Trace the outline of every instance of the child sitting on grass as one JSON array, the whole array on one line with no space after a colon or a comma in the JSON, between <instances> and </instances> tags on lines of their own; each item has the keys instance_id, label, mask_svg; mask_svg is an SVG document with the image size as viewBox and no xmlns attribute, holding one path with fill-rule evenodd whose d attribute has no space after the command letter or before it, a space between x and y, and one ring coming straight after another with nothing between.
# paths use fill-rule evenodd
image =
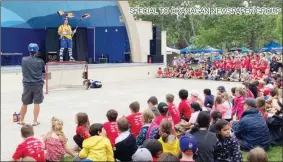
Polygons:
<instances>
[{"instance_id":1,"label":"child sitting on grass","mask_svg":"<svg viewBox=\"0 0 283 162\"><path fill-rule=\"evenodd\" d=\"M82 160L84 159L88 161L114 161L114 156L111 144L108 138L106 138L106 133L103 127L103 124L98 123L94 123L96 124L91 125L89 132L90 132L91 137L83 141L83 149L80 151L79 155L79 159L75 158L74 161Z\"/></svg>"},{"instance_id":2,"label":"child sitting on grass","mask_svg":"<svg viewBox=\"0 0 283 162\"><path fill-rule=\"evenodd\" d=\"M159 157L163 152L162 144L157 140L155 139L149 139L145 141L144 142L142 146L144 148L146 148L150 151L153 158L153 162L156 162Z\"/></svg>"},{"instance_id":3,"label":"child sitting on grass","mask_svg":"<svg viewBox=\"0 0 283 162\"><path fill-rule=\"evenodd\" d=\"M123 118L118 119L117 124L120 135L116 138L115 142L114 155L115 159L119 160L120 161L131 161L132 159L132 155L136 152L137 148L136 141L136 137L132 134L130 133L129 129L129 125L128 121L125 117L121 117Z\"/></svg>"},{"instance_id":4,"label":"child sitting on grass","mask_svg":"<svg viewBox=\"0 0 283 162\"><path fill-rule=\"evenodd\" d=\"M66 153L74 157L74 154L68 149L67 144L67 139L63 131L63 122L55 117L52 117L52 126L51 131L46 134L43 139L44 141L46 152L46 161L61 161Z\"/></svg>"},{"instance_id":5,"label":"child sitting on grass","mask_svg":"<svg viewBox=\"0 0 283 162\"><path fill-rule=\"evenodd\" d=\"M243 161L242 156L242 154L240 150L240 147L237 140L230 135L231 129L229 125L229 122L223 119L221 119L217 121L215 125L216 133L218 140L215 147L214 152L214 160L217 161L226 161L241 162Z\"/></svg>"},{"instance_id":6,"label":"child sitting on grass","mask_svg":"<svg viewBox=\"0 0 283 162\"><path fill-rule=\"evenodd\" d=\"M82 148L82 144L84 140L90 137L89 131L90 125L88 115L85 113L84 113L81 112L76 114L76 123L77 125L76 130L76 134L73 138L73 139L79 148Z\"/></svg>"},{"instance_id":7,"label":"child sitting on grass","mask_svg":"<svg viewBox=\"0 0 283 162\"><path fill-rule=\"evenodd\" d=\"M142 127L138 136L137 137L137 145L140 146L141 146L146 139L146 136L148 129L155 117L155 116L151 110L145 110L142 115L143 126Z\"/></svg>"},{"instance_id":8,"label":"child sitting on grass","mask_svg":"<svg viewBox=\"0 0 283 162\"><path fill-rule=\"evenodd\" d=\"M160 128L160 133L161 137L157 140L162 144L163 152L171 153L177 157L179 157L180 153L180 150L179 141L177 137L173 135L172 124L168 119L164 119L161 123Z\"/></svg>"},{"instance_id":9,"label":"child sitting on grass","mask_svg":"<svg viewBox=\"0 0 283 162\"><path fill-rule=\"evenodd\" d=\"M29 161L33 160L34 161L46 161L44 151L44 147L42 143L39 139L33 137L34 135L34 133L33 126L29 125L23 125L21 129L21 135L24 140L21 144L19 144L15 152L12 157L12 159L11 161L29 160Z\"/></svg>"},{"instance_id":10,"label":"child sitting on grass","mask_svg":"<svg viewBox=\"0 0 283 162\"><path fill-rule=\"evenodd\" d=\"M259 147L255 147L255 148L249 151L247 155L247 162L268 162L268 158L267 153L264 151L265 150Z\"/></svg>"},{"instance_id":11,"label":"child sitting on grass","mask_svg":"<svg viewBox=\"0 0 283 162\"><path fill-rule=\"evenodd\" d=\"M140 131L143 124L142 123L142 113L139 112L140 108L140 104L137 102L132 102L129 106L129 107L131 111L131 115L130 115L126 117L129 123L130 127L130 129L131 133L135 135L136 136L138 136Z\"/></svg>"},{"instance_id":12,"label":"child sitting on grass","mask_svg":"<svg viewBox=\"0 0 283 162\"><path fill-rule=\"evenodd\" d=\"M106 116L108 120L108 122L104 123L103 126L106 132L107 136L107 137L110 141L112 146L114 147L115 145L115 140L118 136L119 135L118 130L118 128L116 122L118 116L118 112L116 110L112 109L111 109L107 112Z\"/></svg>"},{"instance_id":13,"label":"child sitting on grass","mask_svg":"<svg viewBox=\"0 0 283 162\"><path fill-rule=\"evenodd\" d=\"M179 139L180 144L180 148L182 152L182 159L180 161L190 162L194 162L194 161L196 154L198 146L198 143L196 138L190 134L187 134L183 136Z\"/></svg>"}]
</instances>

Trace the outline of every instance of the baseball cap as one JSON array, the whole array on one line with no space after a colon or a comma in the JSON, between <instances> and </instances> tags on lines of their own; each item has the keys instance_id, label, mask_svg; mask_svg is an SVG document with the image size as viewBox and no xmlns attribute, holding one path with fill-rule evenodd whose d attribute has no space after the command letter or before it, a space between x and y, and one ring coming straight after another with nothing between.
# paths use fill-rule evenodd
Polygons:
<instances>
[{"instance_id":1,"label":"baseball cap","mask_svg":"<svg viewBox=\"0 0 283 162\"><path fill-rule=\"evenodd\" d=\"M166 113L168 110L168 105L166 103L162 102L160 102L157 107L160 113Z\"/></svg>"},{"instance_id":2,"label":"baseball cap","mask_svg":"<svg viewBox=\"0 0 283 162\"><path fill-rule=\"evenodd\" d=\"M144 162L152 161L152 156L149 150L145 148L139 148L132 156L132 160L135 161L146 161Z\"/></svg>"},{"instance_id":3,"label":"baseball cap","mask_svg":"<svg viewBox=\"0 0 283 162\"><path fill-rule=\"evenodd\" d=\"M264 95L265 96L271 95L270 94L270 90L271 89L268 88L264 89L264 93L263 91Z\"/></svg>"},{"instance_id":4,"label":"baseball cap","mask_svg":"<svg viewBox=\"0 0 283 162\"><path fill-rule=\"evenodd\" d=\"M163 152L162 144L157 140L155 139L147 139L149 140L145 140L142 146L142 148L144 148L148 149L151 153L151 154L153 157L157 157L158 153Z\"/></svg>"},{"instance_id":5,"label":"baseball cap","mask_svg":"<svg viewBox=\"0 0 283 162\"><path fill-rule=\"evenodd\" d=\"M216 89L222 92L226 92L226 90L224 86L220 86Z\"/></svg>"},{"instance_id":6,"label":"baseball cap","mask_svg":"<svg viewBox=\"0 0 283 162\"><path fill-rule=\"evenodd\" d=\"M254 108L258 107L256 105L256 99L250 98L248 98L248 99L242 102L242 103Z\"/></svg>"},{"instance_id":7,"label":"baseball cap","mask_svg":"<svg viewBox=\"0 0 283 162\"><path fill-rule=\"evenodd\" d=\"M196 153L198 147L198 143L197 140L194 136L190 134L187 134L183 136L179 139L180 147L180 148L182 152L187 152L185 151L190 150L194 153Z\"/></svg>"},{"instance_id":8,"label":"baseball cap","mask_svg":"<svg viewBox=\"0 0 283 162\"><path fill-rule=\"evenodd\" d=\"M192 90L191 93L192 96L198 97L199 95L199 94L196 90Z\"/></svg>"},{"instance_id":9,"label":"baseball cap","mask_svg":"<svg viewBox=\"0 0 283 162\"><path fill-rule=\"evenodd\" d=\"M37 44L35 43L30 43L28 47L28 51L33 52L38 52L39 50L39 48Z\"/></svg>"},{"instance_id":10,"label":"baseball cap","mask_svg":"<svg viewBox=\"0 0 283 162\"><path fill-rule=\"evenodd\" d=\"M65 17L66 18L61 19L64 21L69 19Z\"/></svg>"}]
</instances>

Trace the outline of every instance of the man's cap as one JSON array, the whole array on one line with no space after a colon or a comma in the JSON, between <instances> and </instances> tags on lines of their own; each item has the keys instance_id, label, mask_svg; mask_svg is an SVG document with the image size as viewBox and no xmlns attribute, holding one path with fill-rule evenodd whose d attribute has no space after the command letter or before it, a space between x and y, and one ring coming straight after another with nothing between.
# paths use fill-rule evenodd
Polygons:
<instances>
[{"instance_id":1,"label":"man's cap","mask_svg":"<svg viewBox=\"0 0 283 162\"><path fill-rule=\"evenodd\" d=\"M194 90L192 90L191 93L192 96L198 97L199 95L198 91Z\"/></svg>"},{"instance_id":2,"label":"man's cap","mask_svg":"<svg viewBox=\"0 0 283 162\"><path fill-rule=\"evenodd\" d=\"M191 150L194 154L197 151L198 145L197 139L192 135L191 134L187 134L183 136L179 139L180 147L180 148L182 152L186 152L187 150Z\"/></svg>"},{"instance_id":3,"label":"man's cap","mask_svg":"<svg viewBox=\"0 0 283 162\"><path fill-rule=\"evenodd\" d=\"M162 145L158 140L154 139L147 139L149 140L145 140L142 146L142 148L144 148L148 149L151 153L151 154L153 157L157 156L158 153L163 151Z\"/></svg>"},{"instance_id":4,"label":"man's cap","mask_svg":"<svg viewBox=\"0 0 283 162\"><path fill-rule=\"evenodd\" d=\"M243 104L245 104L251 107L256 108L257 107L256 104L256 99L250 98L246 99L244 102L243 100Z\"/></svg>"},{"instance_id":5,"label":"man's cap","mask_svg":"<svg viewBox=\"0 0 283 162\"><path fill-rule=\"evenodd\" d=\"M139 162L137 161L143 161L145 162L152 161L152 156L149 150L145 148L139 148L132 156L132 160L135 162L135 161Z\"/></svg>"},{"instance_id":6,"label":"man's cap","mask_svg":"<svg viewBox=\"0 0 283 162\"><path fill-rule=\"evenodd\" d=\"M224 86L220 86L216 89L222 92L226 92L226 90Z\"/></svg>"},{"instance_id":7,"label":"man's cap","mask_svg":"<svg viewBox=\"0 0 283 162\"><path fill-rule=\"evenodd\" d=\"M157 107L160 113L166 113L168 110L168 105L166 103L162 102L160 102Z\"/></svg>"},{"instance_id":8,"label":"man's cap","mask_svg":"<svg viewBox=\"0 0 283 162\"><path fill-rule=\"evenodd\" d=\"M33 52L38 52L39 50L39 48L37 44L35 43L30 43L28 47L28 51Z\"/></svg>"},{"instance_id":9,"label":"man's cap","mask_svg":"<svg viewBox=\"0 0 283 162\"><path fill-rule=\"evenodd\" d=\"M271 89L267 88L266 89L265 88L263 92L264 96L266 96L270 95L270 90Z\"/></svg>"},{"instance_id":10,"label":"man's cap","mask_svg":"<svg viewBox=\"0 0 283 162\"><path fill-rule=\"evenodd\" d=\"M65 17L66 18L61 19L64 21L69 19Z\"/></svg>"}]
</instances>

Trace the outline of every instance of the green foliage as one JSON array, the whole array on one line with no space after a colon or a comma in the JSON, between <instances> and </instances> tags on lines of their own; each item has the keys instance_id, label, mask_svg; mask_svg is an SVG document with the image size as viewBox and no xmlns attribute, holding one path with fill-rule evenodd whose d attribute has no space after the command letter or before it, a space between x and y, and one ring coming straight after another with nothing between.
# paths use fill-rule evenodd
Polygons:
<instances>
[{"instance_id":1,"label":"green foliage","mask_svg":"<svg viewBox=\"0 0 283 162\"><path fill-rule=\"evenodd\" d=\"M162 29L167 31L167 39L169 45L176 45L178 41L183 40L189 43L193 43L198 47L202 48L208 45L212 46L216 48L222 48L224 44L228 49L237 45L240 46L244 45L252 49L259 49L266 41L273 40L282 42L282 13L277 15L187 15L182 17L178 17L175 15L136 15L137 18L146 21L152 21L154 25L159 25ZM173 7L194 7L195 5L199 5L203 7L243 7L240 1L214 0L209 1L205 0L200 0L192 2L175 0L176 1L168 0L136 0L132 1L129 1L131 7ZM280 7L280 2L260 1L256 3L251 5L262 7Z\"/></svg>"}]
</instances>

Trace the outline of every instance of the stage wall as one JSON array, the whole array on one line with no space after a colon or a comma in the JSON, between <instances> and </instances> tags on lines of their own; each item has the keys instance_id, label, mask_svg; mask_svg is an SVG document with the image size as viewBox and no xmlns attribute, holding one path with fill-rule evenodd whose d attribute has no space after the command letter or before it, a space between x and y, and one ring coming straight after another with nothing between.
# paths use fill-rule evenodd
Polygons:
<instances>
[{"instance_id":1,"label":"stage wall","mask_svg":"<svg viewBox=\"0 0 283 162\"><path fill-rule=\"evenodd\" d=\"M94 61L98 61L101 54L108 55L110 62L123 62L125 61L124 57L124 53L130 51L130 47L126 29L124 26L118 26L116 27L105 27L87 28L87 43L88 47L87 54L88 58L84 61L88 61L90 57ZM40 52L45 53L45 41L46 35L45 29L16 28L11 28L1 27L1 52L6 53L22 53L24 57L29 55L27 49L29 43L37 43L40 48ZM11 64L14 65L18 65L18 62ZM13 55L8 57L14 57Z\"/></svg>"},{"instance_id":2,"label":"stage wall","mask_svg":"<svg viewBox=\"0 0 283 162\"><path fill-rule=\"evenodd\" d=\"M146 21L141 21L137 20L136 23L140 40L141 54L141 62L147 62L147 57L150 53L150 41L152 38L152 33L153 35L152 28L152 22Z\"/></svg>"}]
</instances>

